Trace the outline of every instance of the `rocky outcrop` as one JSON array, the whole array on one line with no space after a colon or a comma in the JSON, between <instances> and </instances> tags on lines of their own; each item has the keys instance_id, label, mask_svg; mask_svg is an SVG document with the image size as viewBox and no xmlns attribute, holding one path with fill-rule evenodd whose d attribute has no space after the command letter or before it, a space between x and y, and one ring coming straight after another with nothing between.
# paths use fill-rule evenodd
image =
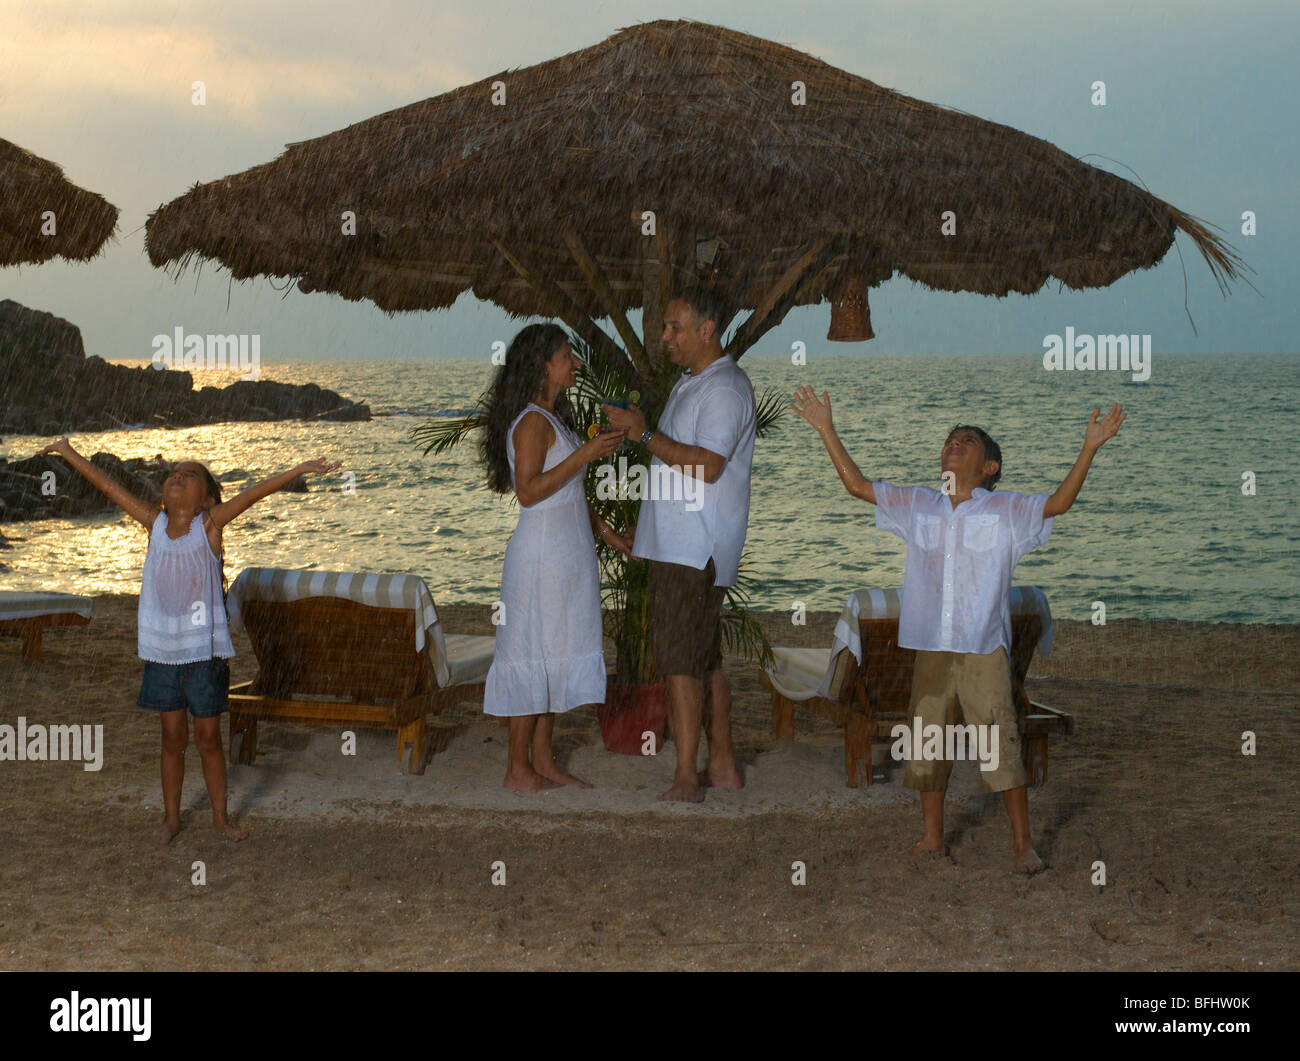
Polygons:
<instances>
[{"instance_id":1,"label":"rocky outcrop","mask_svg":"<svg viewBox=\"0 0 1300 1061\"><path fill-rule=\"evenodd\" d=\"M15 522L48 518L66 518L115 509L112 503L58 455L43 455L10 462L0 459L0 522ZM110 453L100 451L90 458L91 462L138 497L156 505L161 504L161 489L171 465L161 456L123 460ZM249 478L247 471L236 469L218 477L224 499L228 499L240 490ZM285 489L295 492L306 492L305 476L299 476Z\"/></svg>"},{"instance_id":2,"label":"rocky outcrop","mask_svg":"<svg viewBox=\"0 0 1300 1061\"><path fill-rule=\"evenodd\" d=\"M368 405L352 402L314 384L294 385L266 380L239 381L223 388L205 387L195 391L190 372L113 365L96 356L86 357L79 329L63 319L4 300L0 302L0 432L48 436L118 429L128 426L184 427L217 422L310 419L350 421L372 419Z\"/></svg>"},{"instance_id":3,"label":"rocky outcrop","mask_svg":"<svg viewBox=\"0 0 1300 1061\"><path fill-rule=\"evenodd\" d=\"M11 462L0 460L0 521L11 522L44 518L66 518L112 509L114 505L58 455L44 455ZM162 483L168 473L168 467L161 457L123 461L112 454L100 452L90 458L93 463L137 496L154 504L160 504Z\"/></svg>"}]
</instances>

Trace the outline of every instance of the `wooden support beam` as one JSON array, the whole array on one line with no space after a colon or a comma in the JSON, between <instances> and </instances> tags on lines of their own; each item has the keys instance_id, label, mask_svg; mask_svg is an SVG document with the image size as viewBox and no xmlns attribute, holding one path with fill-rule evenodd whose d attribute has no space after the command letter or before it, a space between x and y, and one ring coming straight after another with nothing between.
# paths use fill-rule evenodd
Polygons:
<instances>
[{"instance_id":1,"label":"wooden support beam","mask_svg":"<svg viewBox=\"0 0 1300 1061\"><path fill-rule=\"evenodd\" d=\"M614 325L624 343L628 354L641 373L648 376L650 371L644 346L632 327L614 294L604 273L587 250L576 231L567 224L562 231L562 236L576 264L589 283L599 303Z\"/></svg>"},{"instance_id":2,"label":"wooden support beam","mask_svg":"<svg viewBox=\"0 0 1300 1061\"><path fill-rule=\"evenodd\" d=\"M575 333L592 347L604 351L615 366L633 386L639 385L642 378L636 367L615 341L580 307L558 286L532 270L515 255L498 238L492 238L492 243L521 278L530 285L557 316Z\"/></svg>"},{"instance_id":3,"label":"wooden support beam","mask_svg":"<svg viewBox=\"0 0 1300 1061\"><path fill-rule=\"evenodd\" d=\"M754 312L735 334L727 346L727 353L738 359L765 334L781 322L806 286L807 281L819 275L833 259L843 252L828 238L822 238L786 270L759 302Z\"/></svg>"},{"instance_id":4,"label":"wooden support beam","mask_svg":"<svg viewBox=\"0 0 1300 1061\"><path fill-rule=\"evenodd\" d=\"M755 308L753 316L760 321L764 319L777 303L803 276L830 242L829 237L824 237L818 241L782 274L765 295Z\"/></svg>"},{"instance_id":5,"label":"wooden support beam","mask_svg":"<svg viewBox=\"0 0 1300 1061\"><path fill-rule=\"evenodd\" d=\"M783 297L763 321L748 329L750 322L746 321L747 330L742 339L745 345L739 353L733 356L737 358L754 345L768 332L780 324L791 309L801 301L818 283L822 275L833 266L833 262L838 256L835 252L827 250L808 272L802 282Z\"/></svg>"}]
</instances>

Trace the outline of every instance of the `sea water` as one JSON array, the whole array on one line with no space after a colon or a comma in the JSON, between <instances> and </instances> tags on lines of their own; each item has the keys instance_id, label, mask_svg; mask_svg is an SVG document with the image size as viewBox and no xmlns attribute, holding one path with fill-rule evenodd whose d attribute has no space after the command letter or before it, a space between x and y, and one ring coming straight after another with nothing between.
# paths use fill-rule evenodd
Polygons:
<instances>
[{"instance_id":1,"label":"sea water","mask_svg":"<svg viewBox=\"0 0 1300 1061\"><path fill-rule=\"evenodd\" d=\"M1090 619L1104 603L1106 618L1300 623L1300 533L1293 505L1300 490L1300 355L1158 356L1149 380L1135 383L1126 373L1045 372L1041 356L895 356L839 353L812 356L800 367L786 357L747 355L740 361L759 393L771 386L787 395L803 383L830 392L835 423L850 453L868 478L940 486L940 445L958 422L985 426L1005 455L1001 489L1051 493L1075 462L1091 409L1121 402L1129 416L1117 437L1101 448L1075 506L1057 521L1050 541L1021 561L1015 580L1043 588L1057 618ZM355 479L310 476L307 494L278 493L256 505L225 532L228 576L250 566L413 572L426 579L439 602L486 604L496 600L505 547L517 518L516 504L485 489L472 438L442 457L425 457L409 438L417 423L470 409L493 371L485 358L263 362L261 378L321 385L370 404L376 418L368 423L238 423L182 429L140 429L73 436L80 452L204 461L231 495L247 484L311 458L339 459ZM854 589L901 585L906 550L898 538L876 530L872 507L846 494L813 428L792 412L755 446L746 565L755 606L772 609L838 610ZM0 553L0 587L89 593L137 593L146 543L144 530L118 512L75 519L4 524L5 534L27 539ZM0 457L23 458L50 440L12 435L0 442ZM231 383L237 373L199 372L195 386Z\"/></svg>"}]
</instances>

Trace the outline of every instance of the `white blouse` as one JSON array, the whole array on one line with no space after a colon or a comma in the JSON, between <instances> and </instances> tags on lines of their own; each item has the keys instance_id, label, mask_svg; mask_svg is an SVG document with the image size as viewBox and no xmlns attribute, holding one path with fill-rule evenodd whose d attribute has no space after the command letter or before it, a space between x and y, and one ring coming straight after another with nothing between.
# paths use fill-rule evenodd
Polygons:
<instances>
[{"instance_id":1,"label":"white blouse","mask_svg":"<svg viewBox=\"0 0 1300 1061\"><path fill-rule=\"evenodd\" d=\"M219 558L212 553L205 529L203 513L195 514L187 534L176 540L167 535L168 516L163 510L154 522L144 565L138 612L138 654L142 660L168 664L182 664L235 656L227 624Z\"/></svg>"}]
</instances>

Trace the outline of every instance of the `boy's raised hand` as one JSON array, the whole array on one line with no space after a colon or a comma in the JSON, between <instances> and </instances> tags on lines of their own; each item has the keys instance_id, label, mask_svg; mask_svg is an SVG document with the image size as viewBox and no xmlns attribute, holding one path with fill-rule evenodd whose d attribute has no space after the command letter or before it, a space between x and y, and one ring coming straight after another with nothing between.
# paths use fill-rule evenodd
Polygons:
<instances>
[{"instance_id":1,"label":"boy's raised hand","mask_svg":"<svg viewBox=\"0 0 1300 1061\"><path fill-rule=\"evenodd\" d=\"M1103 418L1099 419L1100 413L1100 406L1093 411L1085 435L1085 448L1094 451L1111 438L1115 436L1126 417L1121 404L1113 404L1109 413Z\"/></svg>"},{"instance_id":2,"label":"boy's raised hand","mask_svg":"<svg viewBox=\"0 0 1300 1061\"><path fill-rule=\"evenodd\" d=\"M828 392L824 391L820 402L812 387L802 386L795 391L791 406L801 416L819 431L832 426L831 406Z\"/></svg>"}]
</instances>

